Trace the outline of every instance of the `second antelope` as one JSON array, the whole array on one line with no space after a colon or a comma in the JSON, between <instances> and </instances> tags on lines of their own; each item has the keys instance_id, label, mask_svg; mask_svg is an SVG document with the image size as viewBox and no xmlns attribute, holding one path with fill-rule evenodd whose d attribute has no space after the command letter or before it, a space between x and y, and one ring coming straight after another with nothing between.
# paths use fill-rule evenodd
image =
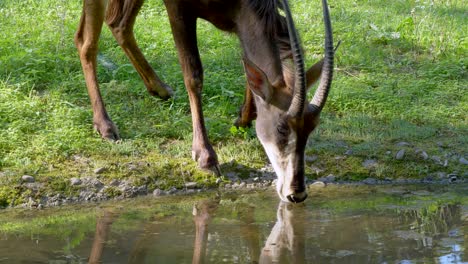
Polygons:
<instances>
[{"instance_id":1,"label":"second antelope","mask_svg":"<svg viewBox=\"0 0 468 264\"><path fill-rule=\"evenodd\" d=\"M183 73L185 85L189 95L193 129L192 155L201 168L214 170L219 174L218 158L208 138L203 116L201 95L203 84L203 71L197 45L196 22L198 18L206 19L220 29L237 34L243 49L244 67L247 78L247 86L244 104L236 124L240 126L248 126L256 117L256 132L278 177L277 192L283 201L296 203L304 201L307 197L304 170L304 156L306 144L310 134L318 124L320 113L325 104L332 80L334 54L331 24L326 0L322 0L325 29L325 58L305 71L302 51L287 0L230 0L164 0L169 18ZM117 41L131 61L144 82L149 93L164 98L170 97L173 93L170 87L161 81L141 52L134 37L133 28L137 14L143 4L143 0L84 0L81 20L75 38L93 110L93 121L95 129L106 139L115 140L119 139L118 130L106 112L97 81L96 63L99 36L104 22L108 25ZM307 90L320 77L320 83L311 102L307 102L306 97ZM285 17L280 14L280 9L284 9Z\"/></svg>"}]
</instances>

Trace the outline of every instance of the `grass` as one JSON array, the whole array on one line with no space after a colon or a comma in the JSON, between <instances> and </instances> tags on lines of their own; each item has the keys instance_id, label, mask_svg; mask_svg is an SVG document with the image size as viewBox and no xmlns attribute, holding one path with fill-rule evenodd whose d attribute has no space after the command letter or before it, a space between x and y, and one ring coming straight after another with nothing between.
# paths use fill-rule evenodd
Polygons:
<instances>
[{"instance_id":1,"label":"grass","mask_svg":"<svg viewBox=\"0 0 468 264\"><path fill-rule=\"evenodd\" d=\"M143 52L161 77L175 89L175 98L165 102L149 96L142 82L107 29L103 30L100 43L100 65L98 70L102 93L110 115L119 128L124 140L117 145L104 141L92 130L92 114L73 38L81 11L81 1L26 0L22 1L5 0L0 3L0 138L0 204L10 204L12 199L21 199L20 177L24 174L34 175L38 181L46 184L46 193L68 191L67 178L90 175L97 166L111 168L102 175L104 182L116 178L129 178L163 188L182 185L186 181L214 182L213 177L198 170L191 160L191 124L188 101L164 6L161 1L150 0L146 2L136 23L136 37ZM459 157L467 157L468 113L467 73L468 27L465 1L347 1L330 1L335 40L344 41L337 54L335 80L319 129L310 137L307 155L315 155L319 158L307 167L308 178L314 178L334 174L341 179L386 178L420 178L440 172L466 176L466 166L458 163ZM203 92L204 110L209 134L222 164L233 162L253 170L263 167L267 159L252 129L237 131L231 127L242 101L245 81L241 64L241 51L236 37L222 32L201 20L198 27L201 55L205 70L205 83ZM303 41L308 66L322 57L323 29L319 4L306 1L293 1L294 15ZM144 162L151 164L137 173L128 170L126 164ZM362 164L367 159L377 160L376 166L365 168ZM395 160L395 154L401 149L407 150L403 160ZM430 158L424 160L417 152L418 148L425 151ZM397 146L398 142L408 142L409 146ZM317 167L322 170L318 174L310 167ZM352 156L343 155L347 151L352 151Z\"/></svg>"}]
</instances>

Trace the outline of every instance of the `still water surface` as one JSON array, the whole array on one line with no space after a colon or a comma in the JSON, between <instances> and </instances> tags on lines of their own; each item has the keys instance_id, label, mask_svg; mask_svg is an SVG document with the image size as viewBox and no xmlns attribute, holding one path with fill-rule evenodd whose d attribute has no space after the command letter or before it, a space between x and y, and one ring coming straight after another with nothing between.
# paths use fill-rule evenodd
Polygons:
<instances>
[{"instance_id":1,"label":"still water surface","mask_svg":"<svg viewBox=\"0 0 468 264\"><path fill-rule=\"evenodd\" d=\"M274 191L259 191L248 193L211 193L198 198L191 196L137 199L130 201L116 201L109 203L41 210L0 210L0 263L332 263L468 263L468 185L446 186L432 185L427 186L345 187L328 187L324 189L310 191L310 195L305 204L294 206L280 203Z\"/></svg>"}]
</instances>

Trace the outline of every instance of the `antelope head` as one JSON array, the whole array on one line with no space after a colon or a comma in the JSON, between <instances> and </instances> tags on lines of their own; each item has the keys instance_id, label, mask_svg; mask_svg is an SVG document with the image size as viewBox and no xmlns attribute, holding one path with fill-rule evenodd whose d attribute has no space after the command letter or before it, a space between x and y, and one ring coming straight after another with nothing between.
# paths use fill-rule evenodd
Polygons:
<instances>
[{"instance_id":1,"label":"antelope head","mask_svg":"<svg viewBox=\"0 0 468 264\"><path fill-rule=\"evenodd\" d=\"M281 200L287 202L298 203L304 201L307 196L304 171L304 157L306 144L309 136L318 124L320 113L325 104L331 84L333 72L333 60L334 54L331 25L327 2L326 0L322 0L325 29L325 56L323 60L315 65L306 72L304 68L303 55L287 1L283 0L283 8L286 16L294 63L294 80L285 83L284 78L272 83L268 80L264 72L247 59L244 59L244 66L249 86L254 95L257 111L256 132L278 177L276 187ZM307 86L311 86L313 77L317 78L321 76L320 83L311 102L306 101Z\"/></svg>"}]
</instances>

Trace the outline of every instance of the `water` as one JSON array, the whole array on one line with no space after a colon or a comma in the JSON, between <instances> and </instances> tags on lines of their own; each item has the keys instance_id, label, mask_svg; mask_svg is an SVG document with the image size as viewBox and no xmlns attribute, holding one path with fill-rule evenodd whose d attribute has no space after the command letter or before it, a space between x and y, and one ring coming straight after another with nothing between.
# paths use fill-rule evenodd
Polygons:
<instances>
[{"instance_id":1,"label":"water","mask_svg":"<svg viewBox=\"0 0 468 264\"><path fill-rule=\"evenodd\" d=\"M147 198L90 205L41 210L5 210L0 213L0 263L174 263L468 263L468 185L446 186L433 185L414 187L409 186L377 187L331 187L310 191L310 196L305 204L296 206L280 203L274 191L243 193L212 193L199 197L188 197Z\"/></svg>"}]
</instances>

